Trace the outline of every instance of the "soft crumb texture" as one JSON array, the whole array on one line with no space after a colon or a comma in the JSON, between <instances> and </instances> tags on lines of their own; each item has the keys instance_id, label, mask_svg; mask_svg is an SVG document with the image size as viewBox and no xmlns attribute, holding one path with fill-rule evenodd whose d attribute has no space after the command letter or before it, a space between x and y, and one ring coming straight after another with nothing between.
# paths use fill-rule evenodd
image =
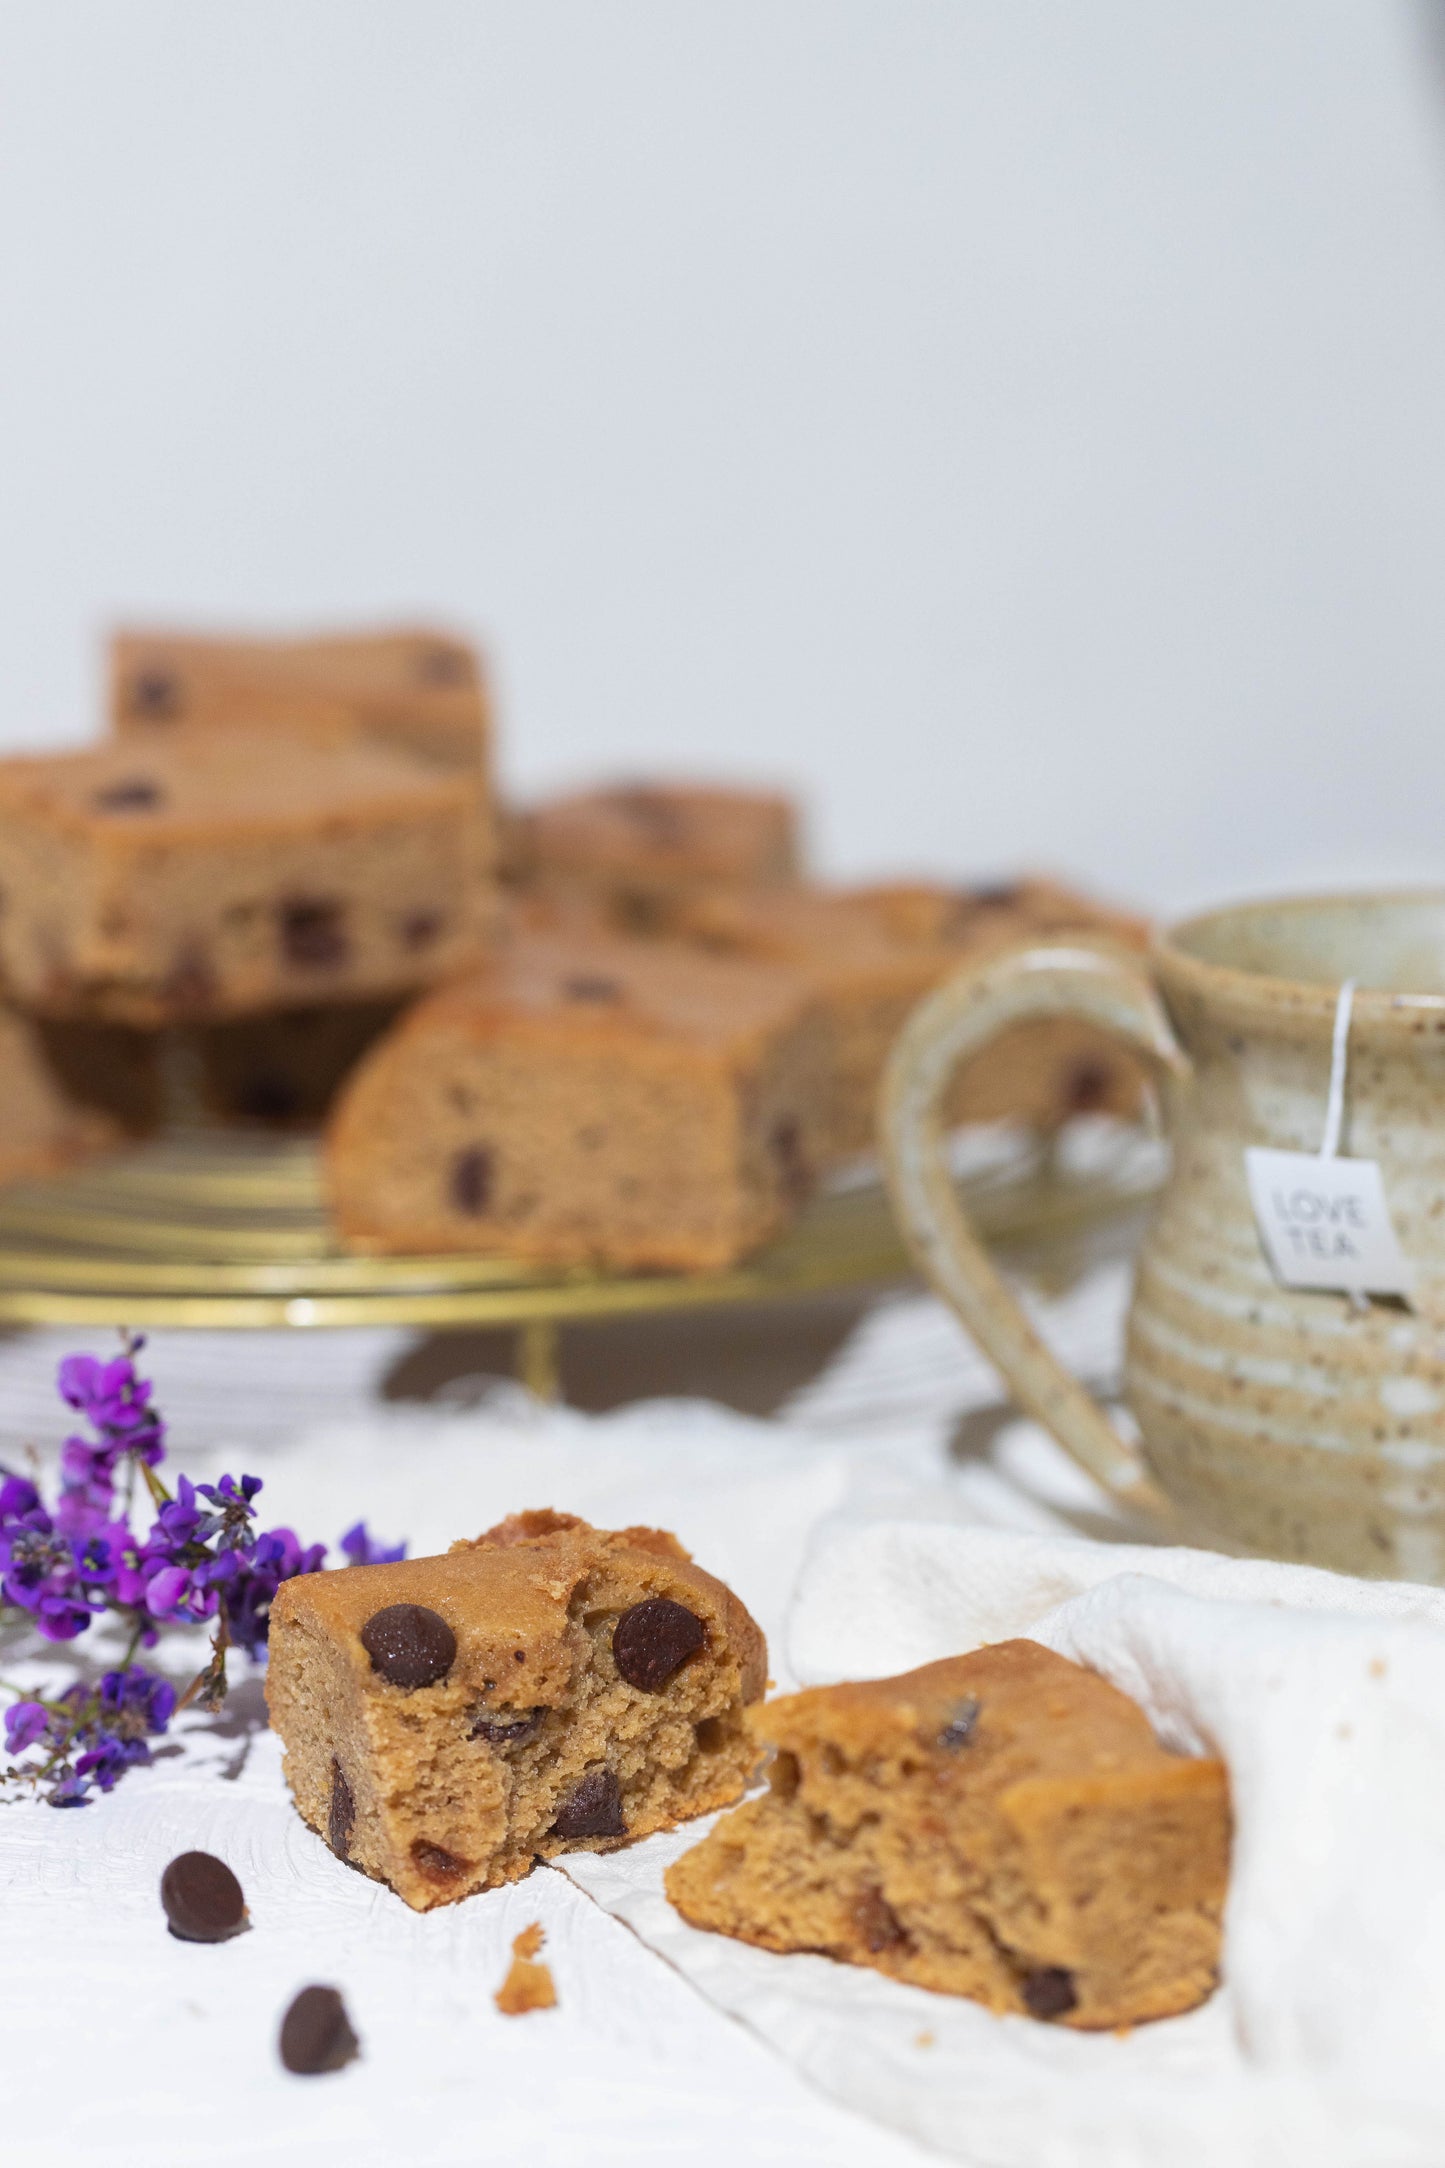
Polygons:
<instances>
[{"instance_id":1,"label":"soft crumb texture","mask_svg":"<svg viewBox=\"0 0 1445 2168\"><path fill-rule=\"evenodd\" d=\"M771 964L711 959L676 946L593 932L546 933L517 929L491 966L417 1004L363 1061L339 1099L327 1133L326 1180L333 1217L344 1241L374 1251L491 1251L543 1262L634 1269L718 1268L743 1257L785 1227L811 1193L817 1169L809 1147L831 1087L824 1025L797 973Z\"/></svg>"},{"instance_id":2,"label":"soft crumb texture","mask_svg":"<svg viewBox=\"0 0 1445 2168\"><path fill-rule=\"evenodd\" d=\"M535 1962L545 1938L540 1923L533 1923L514 1939L512 1961L505 1979L494 1998L498 2011L511 2016L554 2007L558 2001L550 1968L544 1963Z\"/></svg>"},{"instance_id":3,"label":"soft crumb texture","mask_svg":"<svg viewBox=\"0 0 1445 2168\"><path fill-rule=\"evenodd\" d=\"M277 1007L351 1002L424 989L479 961L492 930L493 895L479 776L443 770L345 733L278 744L263 733L197 731L145 747L127 742L93 751L0 761L0 967L17 998L43 1014L145 1025L202 1021Z\"/></svg>"},{"instance_id":4,"label":"soft crumb texture","mask_svg":"<svg viewBox=\"0 0 1445 2168\"><path fill-rule=\"evenodd\" d=\"M486 768L491 734L490 705L483 667L476 650L453 634L427 628L403 628L299 638L211 637L152 629L117 632L111 644L110 706L115 730L154 743L193 727L263 727L285 735L307 728L309 712L319 706L342 710L362 733L441 766Z\"/></svg>"},{"instance_id":5,"label":"soft crumb texture","mask_svg":"<svg viewBox=\"0 0 1445 2168\"><path fill-rule=\"evenodd\" d=\"M816 1146L823 1158L843 1159L869 1149L875 1137L877 1096L889 1051L910 1011L933 988L968 964L1009 946L1048 937L1102 939L1138 949L1148 938L1143 922L1094 903L1052 882L1034 879L977 890L919 883L832 890L812 886L754 894L707 894L690 899L676 914L675 932L709 953L769 960L799 970L814 988L826 1017L835 1082L826 1127ZM960 1072L950 1089L944 1112L953 1124L1015 1118L1050 1128L1081 1112L1136 1113L1142 1093L1141 1067L1095 1026L1071 1020L1047 1020L1018 1025L991 1043Z\"/></svg>"},{"instance_id":6,"label":"soft crumb texture","mask_svg":"<svg viewBox=\"0 0 1445 2168\"><path fill-rule=\"evenodd\" d=\"M763 1636L741 1603L661 1530L598 1531L568 1515L543 1511L517 1516L443 1556L298 1578L283 1584L272 1608L267 1690L272 1722L285 1744L285 1771L302 1817L349 1863L390 1886L415 1909L427 1909L524 1876L535 1860L573 1849L609 1849L738 1799L758 1759L742 1712L760 1694L767 1664ZM399 1606L422 1607L433 1636L428 1683L400 1684L377 1668L375 1619Z\"/></svg>"},{"instance_id":7,"label":"soft crumb texture","mask_svg":"<svg viewBox=\"0 0 1445 2168\"><path fill-rule=\"evenodd\" d=\"M646 933L666 931L684 901L713 890L778 886L796 879L800 855L796 807L782 795L655 780L558 796L515 820L509 857L513 878L547 895L592 908L622 930Z\"/></svg>"},{"instance_id":8,"label":"soft crumb texture","mask_svg":"<svg viewBox=\"0 0 1445 2168\"><path fill-rule=\"evenodd\" d=\"M766 1704L749 1719L756 1739L772 1750L768 1792L727 1816L668 1872L666 1893L688 1921L778 1951L814 1950L994 2008L1095 2030L1176 2014L1202 2002L1215 1986L1229 1861L1230 1819L1226 1774L1219 1761L1175 1756L1159 1746L1142 1711L1107 1682L1030 1641L1013 1640L891 1679L814 1690Z\"/></svg>"}]
</instances>

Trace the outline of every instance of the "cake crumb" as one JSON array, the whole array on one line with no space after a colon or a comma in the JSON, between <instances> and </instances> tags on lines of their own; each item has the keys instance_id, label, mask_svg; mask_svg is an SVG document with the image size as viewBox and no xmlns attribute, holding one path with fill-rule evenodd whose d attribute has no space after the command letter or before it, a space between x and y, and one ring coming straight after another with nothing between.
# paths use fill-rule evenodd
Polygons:
<instances>
[{"instance_id":1,"label":"cake crumb","mask_svg":"<svg viewBox=\"0 0 1445 2168\"><path fill-rule=\"evenodd\" d=\"M917 2033L914 2044L921 2049L931 2048L935 2043L935 2036L929 2029Z\"/></svg>"},{"instance_id":2,"label":"cake crumb","mask_svg":"<svg viewBox=\"0 0 1445 2168\"><path fill-rule=\"evenodd\" d=\"M512 1962L506 1977L494 1998L498 2011L509 2016L555 2007L557 2002L555 1986L548 1965L534 1961L543 1944L544 1932L540 1922L533 1922L513 1939Z\"/></svg>"}]
</instances>

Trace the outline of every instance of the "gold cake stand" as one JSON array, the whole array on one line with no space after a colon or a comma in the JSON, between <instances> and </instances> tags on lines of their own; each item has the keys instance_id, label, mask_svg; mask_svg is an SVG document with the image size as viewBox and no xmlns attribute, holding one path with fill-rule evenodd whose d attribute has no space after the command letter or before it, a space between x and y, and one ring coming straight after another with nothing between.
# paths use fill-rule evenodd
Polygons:
<instances>
[{"instance_id":1,"label":"gold cake stand","mask_svg":"<svg viewBox=\"0 0 1445 2168\"><path fill-rule=\"evenodd\" d=\"M533 1268L498 1255L379 1257L347 1253L337 1244L325 1212L315 1140L196 1129L179 1131L71 1172L0 1192L0 1325L108 1325L246 1329L397 1324L421 1327L513 1326L518 1334L518 1376L544 1396L556 1391L558 1327L570 1320L792 1298L907 1278L911 1268L878 1181L858 1178L824 1192L782 1238L742 1265L720 1272L626 1276L589 1269ZM1056 1145L1015 1138L980 1156L961 1180L975 1224L993 1239L1060 1236L1140 1204L1158 1184L1158 1158L1141 1131L1116 1123L1083 1165Z\"/></svg>"}]
</instances>

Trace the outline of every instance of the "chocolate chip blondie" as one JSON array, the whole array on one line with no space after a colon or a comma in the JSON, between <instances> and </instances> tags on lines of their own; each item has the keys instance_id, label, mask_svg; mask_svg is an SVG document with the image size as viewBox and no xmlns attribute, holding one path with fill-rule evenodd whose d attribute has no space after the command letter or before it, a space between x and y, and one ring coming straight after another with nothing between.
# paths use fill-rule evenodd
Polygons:
<instances>
[{"instance_id":1,"label":"chocolate chip blondie","mask_svg":"<svg viewBox=\"0 0 1445 2168\"><path fill-rule=\"evenodd\" d=\"M491 731L489 700L481 662L474 649L453 635L422 628L285 639L218 637L145 630L123 630L112 638L110 710L115 730L153 742L193 725L292 730L305 727L308 703L340 707L371 737L441 765L477 769L486 765Z\"/></svg>"},{"instance_id":2,"label":"chocolate chip blondie","mask_svg":"<svg viewBox=\"0 0 1445 2168\"><path fill-rule=\"evenodd\" d=\"M195 731L162 744L123 742L95 750L0 761L0 971L11 994L38 1013L154 1025L246 1013L290 1004L350 1001L420 990L470 965L484 952L491 921L492 891L476 774L439 769L371 742L306 737L280 744L265 733Z\"/></svg>"},{"instance_id":3,"label":"chocolate chip blondie","mask_svg":"<svg viewBox=\"0 0 1445 2168\"><path fill-rule=\"evenodd\" d=\"M544 1262L666 1269L722 1267L757 1247L793 1216L813 1185L808 1141L830 1086L822 1027L795 973L768 965L711 959L671 945L593 933L515 932L488 968L421 1001L366 1056L340 1095L326 1133L326 1183L340 1235L358 1247L397 1251L496 1251Z\"/></svg>"},{"instance_id":4,"label":"chocolate chip blondie","mask_svg":"<svg viewBox=\"0 0 1445 2168\"><path fill-rule=\"evenodd\" d=\"M523 1876L534 1862L573 1848L609 1849L737 1799L757 1759L742 1713L763 1691L767 1656L762 1634L739 1600L662 1530L599 1531L574 1517L545 1510L517 1515L441 1556L299 1578L283 1584L271 1611L267 1694L272 1723L284 1742L286 1774L300 1813L341 1858L392 1887L412 1907L423 1910Z\"/></svg>"},{"instance_id":5,"label":"chocolate chip blondie","mask_svg":"<svg viewBox=\"0 0 1445 2168\"><path fill-rule=\"evenodd\" d=\"M667 1894L689 1922L779 1951L814 1950L923 1986L1084 2029L1119 2026L1189 2010L1214 1988L1231 1845L1227 1775L1219 1761L1178 1756L1159 1746L1141 1709L1106 1681L1029 1640L1012 1640L889 1679L813 1690L771 1702L749 1717L754 1737L771 1750L768 1791L727 1816L668 1872Z\"/></svg>"},{"instance_id":6,"label":"chocolate chip blondie","mask_svg":"<svg viewBox=\"0 0 1445 2168\"><path fill-rule=\"evenodd\" d=\"M623 930L649 933L667 930L685 900L716 889L774 887L796 879L799 859L798 819L793 803L781 795L698 785L639 782L560 796L538 806L515 822L512 847L515 877L558 899L595 908L605 919Z\"/></svg>"}]
</instances>

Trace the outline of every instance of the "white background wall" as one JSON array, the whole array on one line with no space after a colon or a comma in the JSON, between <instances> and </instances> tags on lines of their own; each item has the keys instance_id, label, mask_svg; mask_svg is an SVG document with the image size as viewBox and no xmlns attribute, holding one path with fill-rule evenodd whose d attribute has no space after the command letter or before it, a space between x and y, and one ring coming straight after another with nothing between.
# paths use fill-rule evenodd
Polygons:
<instances>
[{"instance_id":1,"label":"white background wall","mask_svg":"<svg viewBox=\"0 0 1445 2168\"><path fill-rule=\"evenodd\" d=\"M0 744L79 739L98 724L97 631L116 615L293 622L428 611L484 633L498 657L510 781L528 789L598 768L658 765L789 778L809 793L819 854L831 868L1060 866L1163 906L1308 880L1445 876L1445 66L1422 12L1391 0L450 0L7 0L0 7Z\"/></svg>"}]
</instances>

